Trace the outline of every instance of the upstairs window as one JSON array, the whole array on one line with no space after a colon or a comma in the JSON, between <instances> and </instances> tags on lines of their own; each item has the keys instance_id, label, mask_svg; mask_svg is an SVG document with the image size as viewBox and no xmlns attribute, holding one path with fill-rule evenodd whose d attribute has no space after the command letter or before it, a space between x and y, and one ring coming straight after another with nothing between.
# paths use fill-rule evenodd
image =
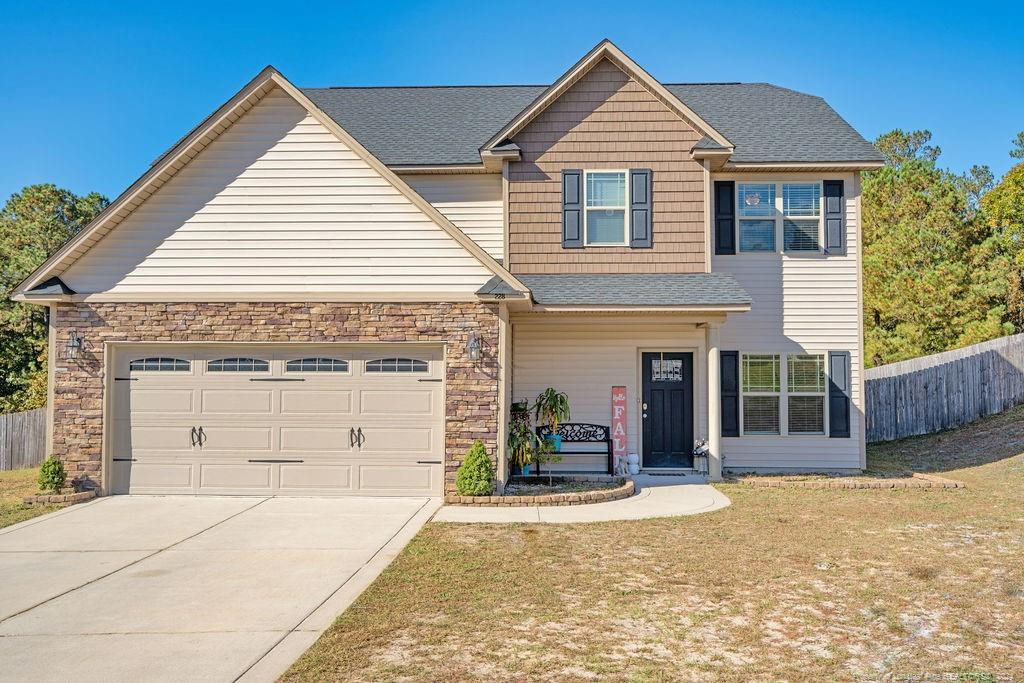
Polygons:
<instances>
[{"instance_id":1,"label":"upstairs window","mask_svg":"<svg viewBox=\"0 0 1024 683\"><path fill-rule=\"evenodd\" d=\"M782 185L784 247L786 251L819 251L820 203L820 183L789 183Z\"/></svg>"},{"instance_id":2,"label":"upstairs window","mask_svg":"<svg viewBox=\"0 0 1024 683\"><path fill-rule=\"evenodd\" d=\"M585 176L585 225L586 245L591 246L627 246L627 171L586 171Z\"/></svg>"},{"instance_id":3,"label":"upstairs window","mask_svg":"<svg viewBox=\"0 0 1024 683\"><path fill-rule=\"evenodd\" d=\"M775 232L776 212L775 205L776 189L774 184L758 183L744 183L738 185L739 223L739 251L744 252L754 252L763 251L772 252L776 251Z\"/></svg>"},{"instance_id":4,"label":"upstairs window","mask_svg":"<svg viewBox=\"0 0 1024 683\"><path fill-rule=\"evenodd\" d=\"M778 183L770 182L736 183L736 214L739 252L778 252L780 239L782 249L787 252L821 252L821 182Z\"/></svg>"}]
</instances>

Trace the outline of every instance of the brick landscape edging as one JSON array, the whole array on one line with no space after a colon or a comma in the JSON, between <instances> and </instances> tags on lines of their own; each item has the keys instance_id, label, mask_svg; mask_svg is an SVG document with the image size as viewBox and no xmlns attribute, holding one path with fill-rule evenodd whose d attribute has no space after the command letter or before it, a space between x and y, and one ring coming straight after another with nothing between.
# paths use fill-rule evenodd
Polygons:
<instances>
[{"instance_id":1,"label":"brick landscape edging","mask_svg":"<svg viewBox=\"0 0 1024 683\"><path fill-rule=\"evenodd\" d=\"M28 505L71 504L83 502L96 497L96 490L84 490L86 491L54 494L40 494L23 497L23 502Z\"/></svg>"},{"instance_id":2,"label":"brick landscape edging","mask_svg":"<svg viewBox=\"0 0 1024 683\"><path fill-rule=\"evenodd\" d=\"M880 489L941 488L967 488L963 482L944 478L936 475L917 473L913 473L910 478L902 478L867 480L844 480L844 478L837 478L818 480L798 480L776 479L757 477L743 477L739 479L740 483L761 488L798 488L821 489Z\"/></svg>"},{"instance_id":3,"label":"brick landscape edging","mask_svg":"<svg viewBox=\"0 0 1024 683\"><path fill-rule=\"evenodd\" d=\"M583 492L549 494L533 496L462 496L453 494L444 496L446 505L511 507L528 506L563 506L580 505L613 501L627 498L633 495L635 489L633 480L628 479L621 486L611 489Z\"/></svg>"}]
</instances>

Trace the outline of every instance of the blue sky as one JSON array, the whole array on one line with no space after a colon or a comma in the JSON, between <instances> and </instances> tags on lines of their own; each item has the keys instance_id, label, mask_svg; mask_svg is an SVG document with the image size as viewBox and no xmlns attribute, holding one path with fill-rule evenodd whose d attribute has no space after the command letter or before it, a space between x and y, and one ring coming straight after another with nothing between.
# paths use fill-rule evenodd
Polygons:
<instances>
[{"instance_id":1,"label":"blue sky","mask_svg":"<svg viewBox=\"0 0 1024 683\"><path fill-rule=\"evenodd\" d=\"M53 182L80 193L96 190L114 197L138 177L157 156L270 62L299 86L550 83L604 36L613 40L658 79L668 82L717 81L766 81L822 96L869 140L895 127L930 129L943 152L940 163L960 172L975 163L989 164L998 177L1010 167L1010 139L1024 127L1024 10L1021 3L882 2L674 2L498 3L494 2L268 3L32 3L1 0L4 45L0 52L0 80L3 94L0 123L6 136L0 158L0 199L30 183Z\"/></svg>"}]
</instances>

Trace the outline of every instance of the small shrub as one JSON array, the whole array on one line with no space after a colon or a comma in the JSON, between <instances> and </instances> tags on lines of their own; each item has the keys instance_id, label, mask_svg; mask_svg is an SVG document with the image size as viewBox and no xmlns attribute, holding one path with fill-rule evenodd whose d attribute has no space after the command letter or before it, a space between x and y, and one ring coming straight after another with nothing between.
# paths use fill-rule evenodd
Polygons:
<instances>
[{"instance_id":1,"label":"small shrub","mask_svg":"<svg viewBox=\"0 0 1024 683\"><path fill-rule=\"evenodd\" d=\"M459 495L472 496L490 495L493 491L494 479L494 474L491 461L482 442L477 440L467 454L457 472L456 483L456 489Z\"/></svg>"},{"instance_id":2,"label":"small shrub","mask_svg":"<svg viewBox=\"0 0 1024 683\"><path fill-rule=\"evenodd\" d=\"M51 491L58 494L64 486L66 481L66 473L62 462L51 455L42 464L38 481L39 485L41 491Z\"/></svg>"}]
</instances>

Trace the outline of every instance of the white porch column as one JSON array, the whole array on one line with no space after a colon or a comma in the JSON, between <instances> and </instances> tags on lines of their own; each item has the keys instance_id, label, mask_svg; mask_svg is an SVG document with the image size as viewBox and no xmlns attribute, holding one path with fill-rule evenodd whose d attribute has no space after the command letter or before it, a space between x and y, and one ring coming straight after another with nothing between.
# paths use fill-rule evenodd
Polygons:
<instances>
[{"instance_id":1,"label":"white porch column","mask_svg":"<svg viewBox=\"0 0 1024 683\"><path fill-rule=\"evenodd\" d=\"M722 466L720 384L720 345L719 324L709 322L706 326L706 342L708 357L707 362L708 382L708 416L709 478L713 481L718 481L722 479Z\"/></svg>"}]
</instances>

